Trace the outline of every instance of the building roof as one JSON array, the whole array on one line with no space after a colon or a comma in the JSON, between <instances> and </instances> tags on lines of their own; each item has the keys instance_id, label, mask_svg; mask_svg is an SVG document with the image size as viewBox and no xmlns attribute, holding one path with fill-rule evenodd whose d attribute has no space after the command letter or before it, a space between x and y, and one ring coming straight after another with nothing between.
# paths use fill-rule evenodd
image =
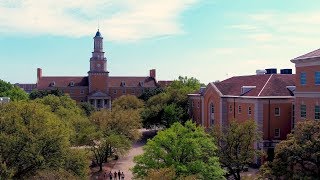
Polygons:
<instances>
[{"instance_id":1,"label":"building roof","mask_svg":"<svg viewBox=\"0 0 320 180\"><path fill-rule=\"evenodd\" d=\"M158 81L158 85L161 87L166 87L170 85L173 81L171 80L165 80L167 81L163 80L162 81Z\"/></svg>"},{"instance_id":2,"label":"building roof","mask_svg":"<svg viewBox=\"0 0 320 180\"><path fill-rule=\"evenodd\" d=\"M86 77L53 77L55 76L49 77L44 76L40 78L37 84L37 89L46 89L49 87L51 87L51 83L55 83L54 87L66 87L70 86L70 83L73 82L74 84L74 86L88 86L88 79L87 75Z\"/></svg>"},{"instance_id":3,"label":"building roof","mask_svg":"<svg viewBox=\"0 0 320 180\"><path fill-rule=\"evenodd\" d=\"M19 87L25 91L30 91L30 92L35 89L36 89L37 85L35 84L24 84L16 83L15 85Z\"/></svg>"},{"instance_id":4,"label":"building roof","mask_svg":"<svg viewBox=\"0 0 320 180\"><path fill-rule=\"evenodd\" d=\"M51 82L52 84L54 81L54 87L66 87L70 86L71 82L73 82L75 87L76 86L88 86L88 77L86 76L84 77L41 77L38 82L37 87L39 89L45 89L52 86ZM155 87L156 85L155 81L153 78L149 77L130 77L112 76L108 78L109 82L109 87L113 88L116 87L123 87L121 86L130 87L136 87L140 86L145 87Z\"/></svg>"},{"instance_id":5,"label":"building roof","mask_svg":"<svg viewBox=\"0 0 320 180\"><path fill-rule=\"evenodd\" d=\"M308 59L320 57L320 49L315 50L313 51L298 57L294 58L293 61L296 60Z\"/></svg>"},{"instance_id":6,"label":"building roof","mask_svg":"<svg viewBox=\"0 0 320 180\"><path fill-rule=\"evenodd\" d=\"M128 87L135 87L139 86L148 87L154 87L156 86L155 81L155 79L150 77L134 77L116 76L113 76L109 77L109 87L119 87L123 86ZM124 83L126 84L123 84Z\"/></svg>"},{"instance_id":7,"label":"building roof","mask_svg":"<svg viewBox=\"0 0 320 180\"><path fill-rule=\"evenodd\" d=\"M259 96L257 97L266 96L293 96L292 92L286 88L289 86L295 86L295 75L291 74L265 74L263 75L238 76L230 78L220 82L214 83L214 84L223 95L240 96ZM241 90L243 86L250 87L256 87L243 94Z\"/></svg>"},{"instance_id":8,"label":"building roof","mask_svg":"<svg viewBox=\"0 0 320 180\"><path fill-rule=\"evenodd\" d=\"M100 31L99 33L99 28L98 31L96 33L95 37L102 37Z\"/></svg>"}]
</instances>

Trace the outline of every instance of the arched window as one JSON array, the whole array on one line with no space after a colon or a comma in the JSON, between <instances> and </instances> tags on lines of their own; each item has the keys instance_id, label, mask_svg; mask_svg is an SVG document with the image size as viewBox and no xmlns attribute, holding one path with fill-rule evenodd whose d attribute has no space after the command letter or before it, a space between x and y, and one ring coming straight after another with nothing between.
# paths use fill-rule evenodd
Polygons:
<instances>
[{"instance_id":1,"label":"arched window","mask_svg":"<svg viewBox=\"0 0 320 180\"><path fill-rule=\"evenodd\" d=\"M210 126L214 125L214 111L215 113L214 104L212 103L210 103L209 108L209 124Z\"/></svg>"}]
</instances>

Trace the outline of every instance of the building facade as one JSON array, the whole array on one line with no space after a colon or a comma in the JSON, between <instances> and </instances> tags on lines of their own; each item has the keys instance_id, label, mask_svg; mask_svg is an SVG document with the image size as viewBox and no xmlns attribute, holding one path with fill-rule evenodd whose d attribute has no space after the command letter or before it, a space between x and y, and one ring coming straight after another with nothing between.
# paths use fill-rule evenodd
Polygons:
<instances>
[{"instance_id":1,"label":"building facade","mask_svg":"<svg viewBox=\"0 0 320 180\"><path fill-rule=\"evenodd\" d=\"M295 63L296 71L296 81L295 102L295 118L297 121L304 120L319 120L320 118L320 59L320 49L313 51L304 55L298 57L291 60L291 62Z\"/></svg>"},{"instance_id":2,"label":"building facade","mask_svg":"<svg viewBox=\"0 0 320 180\"><path fill-rule=\"evenodd\" d=\"M263 141L255 143L255 147L263 150L269 154L269 158L273 158L274 146L281 140L286 139L286 135L291 132L293 114L294 100L295 75L291 74L275 74L271 73L246 76L238 76L230 78L220 82L210 83L206 87L201 89L198 93L193 94L189 94L190 106L189 112L194 121L198 124L208 128L214 126L224 127L228 125L231 120L236 120L242 122L250 119L255 121L263 135Z\"/></svg>"},{"instance_id":3,"label":"building facade","mask_svg":"<svg viewBox=\"0 0 320 180\"><path fill-rule=\"evenodd\" d=\"M78 102L89 102L97 108L111 108L111 101L121 96L130 94L132 95L139 96L146 90L154 89L159 86L156 80L156 69L151 69L148 76L109 76L107 61L107 59L103 50L103 38L98 29L94 37L94 49L92 53L92 57L90 59L90 67L87 76L72 76L68 77L56 76L43 76L41 67L37 69L37 80L36 89L41 90L47 90L58 89L65 93L70 95L70 97Z\"/></svg>"}]
</instances>

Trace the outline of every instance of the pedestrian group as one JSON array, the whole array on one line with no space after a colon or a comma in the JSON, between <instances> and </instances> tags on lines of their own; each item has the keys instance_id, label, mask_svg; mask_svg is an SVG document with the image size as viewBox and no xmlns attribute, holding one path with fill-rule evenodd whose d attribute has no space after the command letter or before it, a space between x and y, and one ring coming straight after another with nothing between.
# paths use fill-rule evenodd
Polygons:
<instances>
[{"instance_id":1,"label":"pedestrian group","mask_svg":"<svg viewBox=\"0 0 320 180\"><path fill-rule=\"evenodd\" d=\"M120 172L120 169L118 172L114 171L116 172L112 173L111 170L107 176L107 173L105 173L105 178L108 177L109 177L110 180L118 180L116 179L120 180L124 180L125 176L123 172Z\"/></svg>"}]
</instances>

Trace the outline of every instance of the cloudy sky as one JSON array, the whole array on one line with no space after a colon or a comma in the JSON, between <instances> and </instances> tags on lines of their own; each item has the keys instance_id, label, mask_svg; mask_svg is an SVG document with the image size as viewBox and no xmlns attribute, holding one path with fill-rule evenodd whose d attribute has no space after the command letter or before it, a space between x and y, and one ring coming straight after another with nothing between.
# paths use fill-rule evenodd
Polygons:
<instances>
[{"instance_id":1,"label":"cloudy sky","mask_svg":"<svg viewBox=\"0 0 320 180\"><path fill-rule=\"evenodd\" d=\"M320 3L316 0L244 0L240 1L228 0L89 0L0 0L0 79L15 83L36 83L36 68L41 67L45 76L86 76L89 69L89 60L93 47L93 36L99 27L104 39L104 47L108 60L108 69L111 76L128 75L143 76L148 75L148 71L153 68L157 69L157 80L175 79L180 75L197 78L205 83L217 80L222 80L232 76L254 74L256 69L274 68L294 68L291 59L320 47Z\"/></svg>"}]
</instances>

